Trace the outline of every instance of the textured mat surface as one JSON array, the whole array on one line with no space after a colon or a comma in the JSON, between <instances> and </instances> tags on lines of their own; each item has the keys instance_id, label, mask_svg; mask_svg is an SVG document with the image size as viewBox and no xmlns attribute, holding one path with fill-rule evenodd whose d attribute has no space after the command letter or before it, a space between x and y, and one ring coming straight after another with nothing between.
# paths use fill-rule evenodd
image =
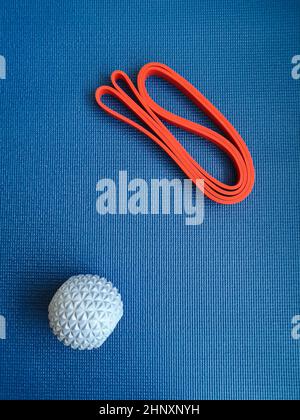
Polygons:
<instances>
[{"instance_id":1,"label":"textured mat surface","mask_svg":"<svg viewBox=\"0 0 300 420\"><path fill-rule=\"evenodd\" d=\"M291 58L300 52L300 1L145 0L57 1L2 0L0 8L1 23L0 54L6 58L6 80L0 80L1 156L1 241L0 314L6 317L8 339L0 341L0 398L45 399L124 399L277 398L298 399L300 395L300 342L291 339L292 317L300 312L299 273L299 190L300 168L299 114L300 82L291 77ZM251 197L239 206L225 207L206 201L204 225L195 227L185 226L184 216L100 216L96 211L96 181L105 177L116 179L120 170L127 170L130 178L182 178L182 173L159 148L132 129L110 118L98 109L93 98L95 88L106 82L113 69L121 68L133 75L149 60L166 63L189 80L220 109L242 134L253 156L257 173L256 187ZM95 273L106 276L120 289L125 305L125 316L112 336L98 352L75 352L64 348L51 333L47 323L47 306L55 290L70 276L79 273ZM182 132L173 130L201 164L218 177L227 181L232 178L232 168L222 154L206 143ZM171 89L154 81L148 86L154 97L170 109L199 121L205 120Z\"/></svg>"}]
</instances>

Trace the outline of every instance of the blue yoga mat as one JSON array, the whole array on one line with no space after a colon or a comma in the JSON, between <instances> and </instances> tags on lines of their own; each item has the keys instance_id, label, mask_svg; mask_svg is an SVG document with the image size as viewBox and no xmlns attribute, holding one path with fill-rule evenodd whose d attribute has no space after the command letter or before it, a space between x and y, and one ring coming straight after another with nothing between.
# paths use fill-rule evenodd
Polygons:
<instances>
[{"instance_id":1,"label":"blue yoga mat","mask_svg":"<svg viewBox=\"0 0 300 420\"><path fill-rule=\"evenodd\" d=\"M300 399L299 341L292 338L292 318L300 312L299 273L300 230L299 195L300 163L299 118L300 81L292 77L292 57L299 54L300 10L298 0L213 1L209 0L103 0L38 2L33 0L1 0L0 55L6 60L5 79L0 80L1 156L1 228L0 315L6 319L6 340L0 340L0 399ZM104 178L118 179L119 171L127 171L129 179L183 179L184 175L163 151L137 131L110 118L97 107L94 98L95 88L108 82L112 70L121 69L134 77L144 64L151 61L165 63L190 81L223 113L242 135L253 157L257 175L255 190L247 200L237 206L222 206L205 199L205 222L198 226L186 226L184 215L99 215L96 210L97 182ZM99 350L90 352L71 351L58 342L48 327L47 307L56 289L71 276L79 273L95 273L109 278L122 294L125 314L115 332ZM173 132L203 167L223 181L232 182L234 175L231 164L220 151L203 140L172 127ZM152 96L169 110L211 126L197 110L166 84L153 80L148 84Z\"/></svg>"}]
</instances>

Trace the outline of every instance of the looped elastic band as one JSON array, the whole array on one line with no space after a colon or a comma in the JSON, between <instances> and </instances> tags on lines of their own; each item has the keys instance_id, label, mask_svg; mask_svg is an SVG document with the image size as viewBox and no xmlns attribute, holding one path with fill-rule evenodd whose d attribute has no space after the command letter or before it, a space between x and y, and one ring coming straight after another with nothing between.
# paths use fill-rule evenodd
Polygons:
<instances>
[{"instance_id":1,"label":"looped elastic band","mask_svg":"<svg viewBox=\"0 0 300 420\"><path fill-rule=\"evenodd\" d=\"M114 71L111 76L112 86L101 86L96 91L96 100L99 106L115 118L132 126L146 135L156 143L172 158L188 177L197 185L197 180L204 179L204 194L213 201L223 204L233 204L243 201L252 191L255 179L255 172L252 159L249 151L241 136L217 108L208 101L195 87L173 70L165 65L158 63L150 63L143 66L138 75L136 88L127 74L121 71ZM165 125L162 120L208 140L213 143L229 156L235 167L237 174L237 182L233 186L222 183L209 174L194 160L186 150L172 134ZM224 133L226 137L206 127L176 115L159 106L149 95L146 88L146 80L152 76L160 77L175 86L208 116ZM134 113L145 124L143 126L110 108L102 102L103 95L111 95L122 103ZM120 81L125 82L137 100L135 101L118 85Z\"/></svg>"}]
</instances>

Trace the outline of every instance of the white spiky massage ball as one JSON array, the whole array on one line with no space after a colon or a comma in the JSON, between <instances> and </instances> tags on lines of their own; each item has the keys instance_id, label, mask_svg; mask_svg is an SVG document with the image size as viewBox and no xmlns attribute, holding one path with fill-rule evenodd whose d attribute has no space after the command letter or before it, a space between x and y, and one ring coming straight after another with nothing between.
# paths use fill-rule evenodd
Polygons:
<instances>
[{"instance_id":1,"label":"white spiky massage ball","mask_svg":"<svg viewBox=\"0 0 300 420\"><path fill-rule=\"evenodd\" d=\"M105 278L94 275L78 275L72 277L59 288L49 305L49 318L50 326L57 338L67 346L71 346L73 349L88 350L94 349L100 347L113 331L123 315L123 303L117 289L109 282Z\"/></svg>"}]
</instances>

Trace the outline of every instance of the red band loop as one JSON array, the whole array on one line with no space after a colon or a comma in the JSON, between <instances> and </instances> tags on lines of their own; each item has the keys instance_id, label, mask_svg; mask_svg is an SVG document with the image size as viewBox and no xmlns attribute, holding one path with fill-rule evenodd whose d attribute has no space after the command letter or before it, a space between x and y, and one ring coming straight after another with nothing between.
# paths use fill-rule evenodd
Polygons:
<instances>
[{"instance_id":1,"label":"red band loop","mask_svg":"<svg viewBox=\"0 0 300 420\"><path fill-rule=\"evenodd\" d=\"M132 126L146 135L161 147L177 164L194 183L200 179L204 179L204 194L213 201L223 204L235 204L244 200L252 191L255 180L255 172L251 155L244 141L237 131L217 108L211 103L192 85L185 79L170 68L160 63L148 63L138 72L137 89L127 74L121 71L116 71L112 73L111 79L113 87L105 86L99 87L96 92L96 100L99 106L115 118ZM233 163L237 172L237 183L232 186L222 183L209 174L196 162L162 122L162 120L208 140L212 142L229 156ZM151 99L146 88L146 80L152 76L157 76L169 82L177 88L202 110L224 133L226 137L206 127L176 115L164 109ZM132 111L150 130L105 105L102 101L103 95L110 95L117 99ZM126 83L136 98L135 102L117 83L121 80Z\"/></svg>"}]
</instances>

